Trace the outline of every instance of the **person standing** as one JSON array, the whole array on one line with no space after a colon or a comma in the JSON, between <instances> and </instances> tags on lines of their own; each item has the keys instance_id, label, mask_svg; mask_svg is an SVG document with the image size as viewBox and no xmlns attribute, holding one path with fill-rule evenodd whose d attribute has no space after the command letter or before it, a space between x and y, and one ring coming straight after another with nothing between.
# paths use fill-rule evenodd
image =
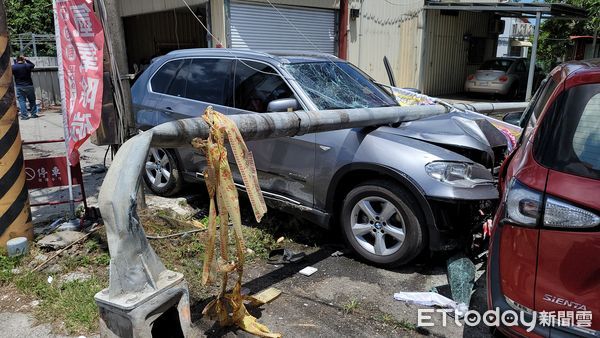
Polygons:
<instances>
[{"instance_id":1,"label":"person standing","mask_svg":"<svg viewBox=\"0 0 600 338\"><path fill-rule=\"evenodd\" d=\"M25 120L29 118L28 114L29 112L31 118L37 118L38 107L37 109L35 92L31 75L32 71L35 66L32 62L26 59L23 55L19 55L16 60L16 63L12 65L12 72L14 77L21 118L21 119ZM30 110L28 113L26 103L28 101L30 106Z\"/></svg>"}]
</instances>

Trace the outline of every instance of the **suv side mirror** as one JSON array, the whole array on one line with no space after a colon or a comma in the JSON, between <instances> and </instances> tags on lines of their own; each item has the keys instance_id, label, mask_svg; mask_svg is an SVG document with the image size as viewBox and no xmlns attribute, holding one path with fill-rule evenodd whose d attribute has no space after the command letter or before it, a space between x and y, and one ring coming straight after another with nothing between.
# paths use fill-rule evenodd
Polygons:
<instances>
[{"instance_id":1,"label":"suv side mirror","mask_svg":"<svg viewBox=\"0 0 600 338\"><path fill-rule=\"evenodd\" d=\"M284 99L279 99L269 102L267 108L267 112L284 112L297 110L299 105L297 100L294 98L282 98Z\"/></svg>"}]
</instances>

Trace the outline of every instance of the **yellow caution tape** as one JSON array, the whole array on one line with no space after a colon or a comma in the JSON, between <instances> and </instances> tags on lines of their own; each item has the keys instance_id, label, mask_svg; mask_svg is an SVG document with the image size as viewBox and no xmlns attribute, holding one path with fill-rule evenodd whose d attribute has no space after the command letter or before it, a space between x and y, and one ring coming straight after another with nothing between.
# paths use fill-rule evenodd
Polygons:
<instances>
[{"instance_id":1,"label":"yellow caution tape","mask_svg":"<svg viewBox=\"0 0 600 338\"><path fill-rule=\"evenodd\" d=\"M208 241L203 268L202 283L206 284L211 282L211 269L215 264L215 252L217 216L219 220L220 254L216 264L217 270L221 275L221 288L218 296L205 307L202 313L212 319L217 319L221 326L228 326L235 325L248 332L263 337L282 337L277 333L271 333L267 327L257 322L255 317L251 316L246 309L243 301L248 301L252 304L263 304L258 299L241 294L241 288L245 251L238 195L227 158L227 150L225 146L225 137L227 137L240 172L257 221L259 222L267 210L258 182L257 176L252 154L247 148L236 125L224 115L208 107L202 117L210 127L209 137L205 140L199 139L194 139L191 145L202 150L207 160L207 165L204 175L210 199L208 227ZM230 260L227 246L228 240L228 225L230 221L233 225L235 242L237 255L236 260ZM235 271L239 274L235 285L230 293L226 293L229 274Z\"/></svg>"}]
</instances>

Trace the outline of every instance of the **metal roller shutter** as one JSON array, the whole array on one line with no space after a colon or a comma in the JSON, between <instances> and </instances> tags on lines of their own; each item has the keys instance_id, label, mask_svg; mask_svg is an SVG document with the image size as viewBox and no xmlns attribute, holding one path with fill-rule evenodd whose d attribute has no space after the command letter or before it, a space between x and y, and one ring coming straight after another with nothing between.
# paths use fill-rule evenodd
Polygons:
<instances>
[{"instance_id":1,"label":"metal roller shutter","mask_svg":"<svg viewBox=\"0 0 600 338\"><path fill-rule=\"evenodd\" d=\"M258 50L285 50L318 51L335 55L335 11L324 9L297 7L276 5L281 14L269 5L263 5L235 2L231 2L230 9L231 41L232 48L238 48ZM282 13L304 36L304 37L281 16Z\"/></svg>"}]
</instances>

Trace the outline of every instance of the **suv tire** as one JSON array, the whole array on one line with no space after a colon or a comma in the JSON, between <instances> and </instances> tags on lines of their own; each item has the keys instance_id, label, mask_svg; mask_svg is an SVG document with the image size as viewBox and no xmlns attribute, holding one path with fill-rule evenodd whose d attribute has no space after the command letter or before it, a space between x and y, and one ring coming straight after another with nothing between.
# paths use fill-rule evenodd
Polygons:
<instances>
[{"instance_id":1,"label":"suv tire","mask_svg":"<svg viewBox=\"0 0 600 338\"><path fill-rule=\"evenodd\" d=\"M157 195L162 196L171 196L179 192L182 186L182 180L179 169L178 163L174 154L172 151L160 148L150 148L143 174L144 181L151 191Z\"/></svg>"},{"instance_id":2,"label":"suv tire","mask_svg":"<svg viewBox=\"0 0 600 338\"><path fill-rule=\"evenodd\" d=\"M408 263L422 252L424 245L424 237L423 222L419 208L412 195L395 183L383 180L365 182L352 189L344 199L341 214L341 223L345 240L361 258L376 264L390 267Z\"/></svg>"}]
</instances>

